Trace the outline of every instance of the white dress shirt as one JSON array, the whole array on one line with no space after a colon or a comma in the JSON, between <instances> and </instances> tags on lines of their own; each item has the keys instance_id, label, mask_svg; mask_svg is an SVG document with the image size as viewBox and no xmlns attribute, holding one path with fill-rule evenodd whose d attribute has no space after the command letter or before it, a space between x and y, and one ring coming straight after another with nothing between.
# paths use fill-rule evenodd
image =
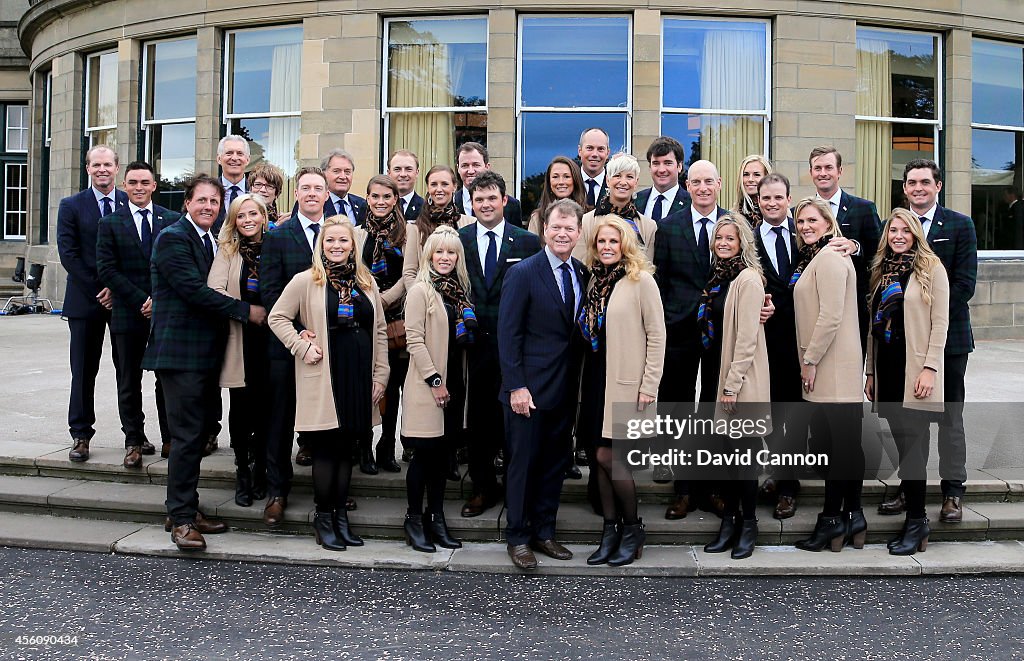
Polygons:
<instances>
[{"instance_id":1,"label":"white dress shirt","mask_svg":"<svg viewBox=\"0 0 1024 661\"><path fill-rule=\"evenodd\" d=\"M105 195L94 187L92 189L97 202L101 218L103 215L103 206L102 199L108 199L110 203L111 213L117 209L116 194L116 189L112 189L109 193Z\"/></svg>"},{"instance_id":2,"label":"white dress shirt","mask_svg":"<svg viewBox=\"0 0 1024 661\"><path fill-rule=\"evenodd\" d=\"M581 292L578 278L572 263L571 258L564 262L554 255L548 246L545 246L544 251L549 263L559 291L565 301L565 293L563 289L562 272L561 267L564 263L568 263L572 281L574 300L574 310L579 310Z\"/></svg>"},{"instance_id":3,"label":"white dress shirt","mask_svg":"<svg viewBox=\"0 0 1024 661\"><path fill-rule=\"evenodd\" d=\"M214 256L216 256L219 251L219 246L215 236L208 230L204 230L197 225L190 216L186 214L186 217L192 225L200 238L201 244L204 236L210 235L211 242Z\"/></svg>"},{"instance_id":4,"label":"white dress shirt","mask_svg":"<svg viewBox=\"0 0 1024 661\"><path fill-rule=\"evenodd\" d=\"M324 219L322 215L319 220L312 220L306 217L300 212L296 214L302 226L311 250L313 250L316 236L310 226L311 224L316 223L320 224L320 230L321 232Z\"/></svg>"},{"instance_id":5,"label":"white dress shirt","mask_svg":"<svg viewBox=\"0 0 1024 661\"><path fill-rule=\"evenodd\" d=\"M680 187L678 183L663 193L659 193L656 188L652 188L644 211L643 215L649 218L652 218L658 195L664 196L664 201L662 202L661 215L662 219L667 216L670 208L678 193Z\"/></svg>"},{"instance_id":6,"label":"white dress shirt","mask_svg":"<svg viewBox=\"0 0 1024 661\"><path fill-rule=\"evenodd\" d=\"M489 230L480 222L476 222L477 230L478 253L481 267L481 272L485 272L486 268L486 254L489 244L489 238L486 232L493 231L496 235L496 245L499 255L506 227L506 223L503 218L493 229Z\"/></svg>"},{"instance_id":7,"label":"white dress shirt","mask_svg":"<svg viewBox=\"0 0 1024 661\"><path fill-rule=\"evenodd\" d=\"M154 215L152 201L144 208L138 207L129 201L128 206L134 220L136 229L141 241L142 237L142 216L139 212L144 209L148 212L147 221L149 225L151 237L153 236L152 232L153 226L153 219Z\"/></svg>"},{"instance_id":8,"label":"white dress shirt","mask_svg":"<svg viewBox=\"0 0 1024 661\"><path fill-rule=\"evenodd\" d=\"M698 246L700 242L701 220L706 217L710 222L707 225L707 231L709 242L709 258L713 250L715 228L717 221L717 205L707 217L702 215L691 205L694 231Z\"/></svg>"},{"instance_id":9,"label":"white dress shirt","mask_svg":"<svg viewBox=\"0 0 1024 661\"><path fill-rule=\"evenodd\" d=\"M928 234L937 209L937 204L933 204L931 208L925 213L920 215L919 218L922 224L924 236L927 239Z\"/></svg>"},{"instance_id":10,"label":"white dress shirt","mask_svg":"<svg viewBox=\"0 0 1024 661\"><path fill-rule=\"evenodd\" d=\"M773 228L777 227L764 220L758 227L765 250L776 272L779 273L779 267L775 248L777 235ZM781 227L786 250L790 264L793 264L793 258L791 242L791 235L789 227L789 219L787 218L778 227Z\"/></svg>"},{"instance_id":11,"label":"white dress shirt","mask_svg":"<svg viewBox=\"0 0 1024 661\"><path fill-rule=\"evenodd\" d=\"M462 187L462 198L463 204L464 214L471 217L475 217L473 212L471 199L470 194L467 187Z\"/></svg>"}]
</instances>

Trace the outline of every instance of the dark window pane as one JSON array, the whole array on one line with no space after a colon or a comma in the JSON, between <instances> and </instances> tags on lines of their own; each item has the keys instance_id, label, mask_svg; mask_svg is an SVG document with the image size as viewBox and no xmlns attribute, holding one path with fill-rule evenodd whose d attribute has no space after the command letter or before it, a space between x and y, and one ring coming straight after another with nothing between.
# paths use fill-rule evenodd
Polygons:
<instances>
[{"instance_id":1,"label":"dark window pane","mask_svg":"<svg viewBox=\"0 0 1024 661\"><path fill-rule=\"evenodd\" d=\"M487 19L473 19L398 21L390 23L388 58L388 104L392 107L470 107L486 105L486 57Z\"/></svg>"},{"instance_id":2,"label":"dark window pane","mask_svg":"<svg viewBox=\"0 0 1024 661\"><path fill-rule=\"evenodd\" d=\"M252 30L233 33L229 39L230 61L229 79L230 89L228 112L232 114L278 112L298 112L300 95L302 26L295 26L261 30Z\"/></svg>"},{"instance_id":3,"label":"dark window pane","mask_svg":"<svg viewBox=\"0 0 1024 661\"><path fill-rule=\"evenodd\" d=\"M1009 204L1012 199L1005 190L1009 187L1020 189L1022 182L1022 157L1024 153L1024 134L1020 133L974 129L972 135L972 217L976 225L979 249L997 250L1024 249L1024 238L1021 234L1021 227L1014 219Z\"/></svg>"},{"instance_id":4,"label":"dark window pane","mask_svg":"<svg viewBox=\"0 0 1024 661\"><path fill-rule=\"evenodd\" d=\"M155 43L147 46L147 87L148 99L145 119L169 119L193 117L196 112L196 39L191 38L179 40Z\"/></svg>"},{"instance_id":5,"label":"dark window pane","mask_svg":"<svg viewBox=\"0 0 1024 661\"><path fill-rule=\"evenodd\" d=\"M765 23L671 19L664 22L663 105L670 108L695 108L729 110L765 110L765 60L767 32Z\"/></svg>"},{"instance_id":6,"label":"dark window pane","mask_svg":"<svg viewBox=\"0 0 1024 661\"><path fill-rule=\"evenodd\" d=\"M972 67L973 71L973 121L979 123L1009 126L1024 126L1024 49L1017 45L1002 44L976 39L973 43Z\"/></svg>"}]
</instances>

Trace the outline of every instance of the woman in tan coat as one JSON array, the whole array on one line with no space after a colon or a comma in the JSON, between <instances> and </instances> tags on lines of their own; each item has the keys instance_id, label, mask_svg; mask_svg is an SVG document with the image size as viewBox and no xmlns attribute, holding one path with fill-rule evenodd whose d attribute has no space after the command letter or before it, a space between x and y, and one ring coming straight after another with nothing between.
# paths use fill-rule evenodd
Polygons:
<instances>
[{"instance_id":1,"label":"woman in tan coat","mask_svg":"<svg viewBox=\"0 0 1024 661\"><path fill-rule=\"evenodd\" d=\"M715 420L770 421L770 376L764 328L760 320L760 310L765 298L765 279L749 223L740 214L733 212L719 217L715 227L713 246L712 275L700 299L698 310L698 322L706 348L720 358L718 370L718 402L715 413ZM731 550L732 559L742 559L752 555L758 534L756 506L758 484L756 468L731 466L729 478L720 484L719 493L724 502L721 526L716 539L704 547L705 552L716 553ZM771 432L770 426L761 425L754 436L739 438L721 437L721 447L725 452L756 451L761 447L761 438Z\"/></svg>"},{"instance_id":2,"label":"woman in tan coat","mask_svg":"<svg viewBox=\"0 0 1024 661\"><path fill-rule=\"evenodd\" d=\"M231 320L229 324L229 334L219 381L219 387L229 389L230 404L228 425L236 468L235 503L243 507L250 507L254 499L266 497L266 439L268 399L267 327ZM244 193L238 196L229 207L218 239L219 249L208 276L208 285L216 291L251 304L262 305L260 293L259 266L263 235L268 229L268 210L260 196Z\"/></svg>"},{"instance_id":3,"label":"woman in tan coat","mask_svg":"<svg viewBox=\"0 0 1024 661\"><path fill-rule=\"evenodd\" d=\"M312 269L298 273L285 288L269 317L270 328L295 358L296 378L296 431L306 432L313 450L314 528L318 544L330 550L345 550L346 546L360 546L364 542L350 530L345 506L350 482L354 447L369 442L377 416L376 407L388 383L387 339L382 297L372 276L358 257L354 229L346 217L336 216L325 220L314 247ZM295 321L315 333L311 342L295 332Z\"/></svg>"},{"instance_id":4,"label":"woman in tan coat","mask_svg":"<svg viewBox=\"0 0 1024 661\"><path fill-rule=\"evenodd\" d=\"M890 554L909 555L926 549L930 531L925 510L926 467L929 448L929 425L943 412L943 357L948 327L949 285L946 270L927 242L918 216L898 207L886 222L872 266L869 304L872 322L868 343L865 394L881 417L886 417L898 448L901 486L907 505L906 521L901 533L889 543Z\"/></svg>"},{"instance_id":5,"label":"woman in tan coat","mask_svg":"<svg viewBox=\"0 0 1024 661\"><path fill-rule=\"evenodd\" d=\"M655 235L659 225L653 220L640 214L634 204L634 200L639 181L640 167L636 158L629 154L620 152L610 159L606 167L606 178L608 189L606 195L599 200L595 209L583 216L580 238L572 255L582 261L586 261L588 248L593 242L598 218L605 215L616 215L627 223L635 233L641 250L649 261L653 261Z\"/></svg>"},{"instance_id":6,"label":"woman in tan coat","mask_svg":"<svg viewBox=\"0 0 1024 661\"><path fill-rule=\"evenodd\" d=\"M407 543L419 551L434 552L436 544L449 549L460 548L462 544L449 533L444 516L443 505L445 484L451 452L461 442L465 416L465 349L473 340L477 324L474 310L469 297L470 287L463 247L457 231L449 226L439 226L428 238L423 248L419 273L406 298L406 325L410 364L403 390L402 444L414 451L406 475L408 507L404 525ZM427 513L423 511L424 489L427 494Z\"/></svg>"},{"instance_id":7,"label":"woman in tan coat","mask_svg":"<svg viewBox=\"0 0 1024 661\"><path fill-rule=\"evenodd\" d=\"M593 229L593 240L588 246L588 261L592 274L579 319L580 328L590 350L585 357L577 437L588 446L596 448L594 467L605 521L600 546L587 560L588 564L626 565L641 556L646 534L638 510L635 484L624 461L623 447L612 448L614 438L617 445L625 442L625 430L613 424L616 404L634 403L638 412L653 412L664 365L666 331L661 296L652 274L654 269L638 245L635 232L627 222L615 215L605 214L598 219Z\"/></svg>"},{"instance_id":8,"label":"woman in tan coat","mask_svg":"<svg viewBox=\"0 0 1024 661\"><path fill-rule=\"evenodd\" d=\"M845 539L851 540L855 548L862 548L867 528L861 505L861 497L865 460L861 443L862 413L862 373L855 271L851 259L842 252L826 244L842 234L827 202L816 198L806 198L796 205L795 213L799 256L789 283L793 290L799 356L802 362L801 376L804 401L816 403L811 411L810 428L817 446L829 449L829 468L826 476L824 506L811 537L796 544L802 550L819 551L828 546L835 552L841 551Z\"/></svg>"}]
</instances>

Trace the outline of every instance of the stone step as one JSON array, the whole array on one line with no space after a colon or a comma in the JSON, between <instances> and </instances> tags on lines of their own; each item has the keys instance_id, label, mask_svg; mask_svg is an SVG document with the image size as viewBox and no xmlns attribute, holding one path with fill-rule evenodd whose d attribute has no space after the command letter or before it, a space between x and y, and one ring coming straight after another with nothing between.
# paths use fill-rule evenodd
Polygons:
<instances>
[{"instance_id":1,"label":"stone step","mask_svg":"<svg viewBox=\"0 0 1024 661\"><path fill-rule=\"evenodd\" d=\"M0 511L61 516L87 519L158 524L164 520L165 487L155 483L134 483L71 479L28 475L0 475ZM962 523L949 525L938 521L938 499L929 503L933 541L968 541L1024 538L1024 503L967 502ZM720 521L713 515L697 510L681 521L666 521L660 504L640 504L640 514L644 520L651 545L706 544L717 532ZM359 497L357 510L349 514L353 529L366 537L402 539L406 506L404 498ZM262 519L262 501L247 508L236 506L231 489L200 487L200 502L204 513L224 519L234 529L266 532ZM446 501L446 518L455 536L468 541L500 541L502 537L502 507L494 507L478 517L464 519L460 514L461 500ZM788 545L812 533L816 517L816 507L801 507L795 517L782 522L772 519L769 508L759 510L760 545ZM557 526L559 538L567 542L592 543L599 538L602 522L586 504L569 502L560 506ZM311 496L305 492L291 495L281 532L308 535L314 509ZM868 542L884 542L901 528L903 517L879 517L870 506L864 509L869 528Z\"/></svg>"}]
</instances>

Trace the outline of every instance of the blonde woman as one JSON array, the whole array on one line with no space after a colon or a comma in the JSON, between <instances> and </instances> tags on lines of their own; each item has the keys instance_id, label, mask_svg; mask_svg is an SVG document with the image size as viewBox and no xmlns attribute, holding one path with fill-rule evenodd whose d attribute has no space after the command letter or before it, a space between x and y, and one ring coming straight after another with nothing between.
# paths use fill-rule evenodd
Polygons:
<instances>
[{"instance_id":1,"label":"blonde woman","mask_svg":"<svg viewBox=\"0 0 1024 661\"><path fill-rule=\"evenodd\" d=\"M770 375L764 327L760 320L760 308L765 298L765 280L750 224L738 213L728 213L718 218L713 241L712 274L698 305L698 323L706 349L718 362L718 400L715 419L727 419L732 415L744 420L770 420ZM718 538L704 547L705 552L718 553L730 550L732 559L744 559L753 553L758 533L756 506L758 484L756 471L748 467L736 467L718 489L725 504ZM760 436L735 439L722 437L724 450L760 449ZM703 368L713 368L710 361Z\"/></svg>"},{"instance_id":2,"label":"blonde woman","mask_svg":"<svg viewBox=\"0 0 1024 661\"><path fill-rule=\"evenodd\" d=\"M925 510L925 472L929 448L929 426L943 411L944 350L949 322L949 283L945 268L926 240L918 217L904 208L896 208L886 223L871 267L870 292L871 331L868 338L865 394L881 417L887 418L899 452L899 474L907 508L906 520L902 532L889 543L890 554L909 555L926 549L930 531Z\"/></svg>"},{"instance_id":3,"label":"blonde woman","mask_svg":"<svg viewBox=\"0 0 1024 661\"><path fill-rule=\"evenodd\" d=\"M655 221L641 214L634 204L636 192L639 183L640 167L636 157L620 151L609 160L605 170L607 187L607 193L599 200L595 209L585 214L583 218L580 238L572 255L583 262L586 258L595 236L594 230L598 218L607 215L615 215L625 222L635 233L641 250L649 260L653 260L655 235L659 227Z\"/></svg>"},{"instance_id":4,"label":"blonde woman","mask_svg":"<svg viewBox=\"0 0 1024 661\"><path fill-rule=\"evenodd\" d=\"M403 390L402 441L404 447L414 449L406 476L408 507L404 525L407 543L422 552L435 552L436 544L448 549L461 548L461 543L450 535L444 518L443 501L450 451L461 444L465 409L465 350L474 340L477 322L470 296L470 285L462 243L456 230L449 226L438 226L424 243L417 279L407 293L405 317L410 363ZM427 495L427 513L423 511L424 490Z\"/></svg>"},{"instance_id":5,"label":"blonde woman","mask_svg":"<svg viewBox=\"0 0 1024 661\"><path fill-rule=\"evenodd\" d=\"M742 215L748 222L751 228L759 224L763 218L759 207L758 185L761 179L773 172L772 164L764 155L748 155L740 164L736 186L736 200L731 211Z\"/></svg>"},{"instance_id":6,"label":"blonde woman","mask_svg":"<svg viewBox=\"0 0 1024 661\"><path fill-rule=\"evenodd\" d=\"M638 515L635 484L620 452L613 452L613 437L623 438L622 430L613 427L613 403L634 402L641 413L656 401L664 364L666 330L660 293L652 275L654 268L639 246L635 229L616 215L606 214L594 221L591 240L587 247L591 279L581 309L579 324L589 351L585 351L580 409L577 437L588 446L596 449L593 465L605 521L600 546L587 560L589 565L607 564L618 566L629 564L641 556L645 538L645 529Z\"/></svg>"},{"instance_id":7,"label":"blonde woman","mask_svg":"<svg viewBox=\"0 0 1024 661\"><path fill-rule=\"evenodd\" d=\"M335 216L325 220L315 243L311 268L296 275L285 288L269 318L270 328L295 358L296 386L295 431L306 432L313 453L314 525L317 543L329 550L344 550L348 546L360 546L364 542L349 529L346 507L351 476L353 449L372 437L372 426L378 422L377 405L388 383L387 338L382 297L375 281L358 255L354 228L345 216ZM315 334L313 341L305 339L295 331L295 321Z\"/></svg>"},{"instance_id":8,"label":"blonde woman","mask_svg":"<svg viewBox=\"0 0 1024 661\"><path fill-rule=\"evenodd\" d=\"M235 503L243 507L250 507L254 499L263 499L266 495L266 449L268 420L269 380L267 353L268 331L266 326L230 320L228 330L228 338L218 386L229 389L230 405L228 423L231 446L235 454L236 476ZM261 196L246 193L238 196L230 205L218 239L219 249L210 270L207 283L215 291L253 305L263 305L260 289L259 268L263 237L268 228L268 210Z\"/></svg>"},{"instance_id":9,"label":"blonde woman","mask_svg":"<svg viewBox=\"0 0 1024 661\"><path fill-rule=\"evenodd\" d=\"M856 274L851 258L838 248L828 246L829 241L842 235L827 201L816 198L805 198L796 205L795 214L799 256L790 281L793 292L798 345L801 362L801 382L804 400L815 404L810 419L810 429L818 446L830 449L823 508L811 537L796 544L802 550L819 551L828 546L838 553L846 540L852 541L855 548L863 548L867 526L862 512L861 497L865 461L861 440L863 398Z\"/></svg>"}]
</instances>

